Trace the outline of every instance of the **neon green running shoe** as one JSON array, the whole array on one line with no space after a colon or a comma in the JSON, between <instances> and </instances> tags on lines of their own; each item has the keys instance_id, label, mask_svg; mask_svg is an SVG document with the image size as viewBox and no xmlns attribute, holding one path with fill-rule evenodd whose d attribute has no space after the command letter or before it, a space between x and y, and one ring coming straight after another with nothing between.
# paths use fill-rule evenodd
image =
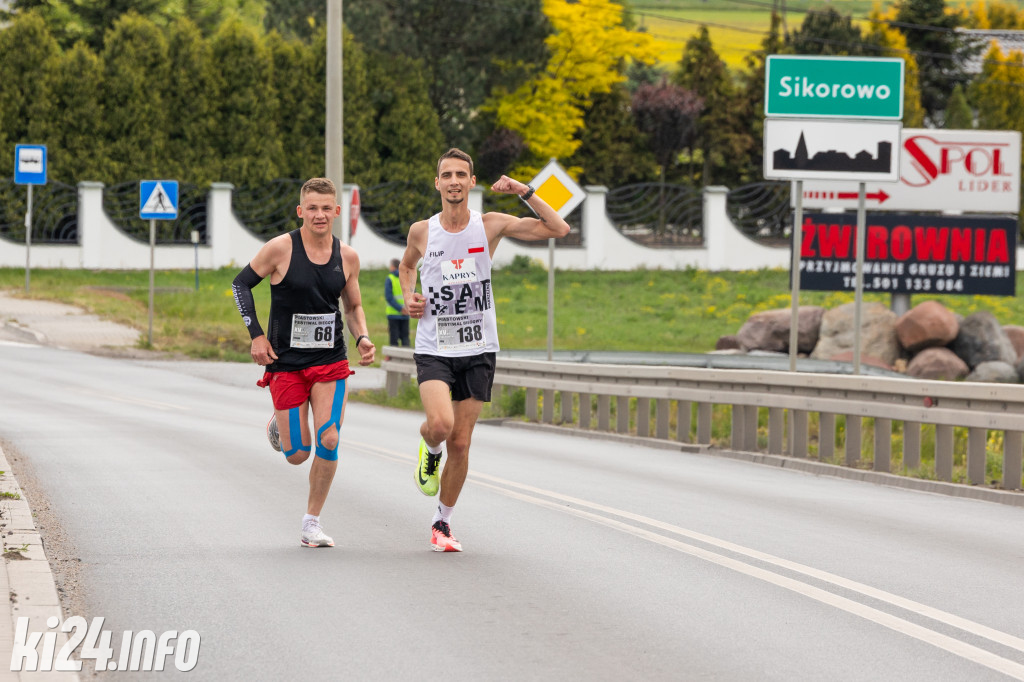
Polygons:
<instances>
[{"instance_id":1,"label":"neon green running shoe","mask_svg":"<svg viewBox=\"0 0 1024 682\"><path fill-rule=\"evenodd\" d=\"M416 482L419 489L424 495L431 496L437 495L439 487L438 467L442 456L440 453L435 455L428 452L426 442L421 438L419 446L419 463L416 472Z\"/></svg>"}]
</instances>

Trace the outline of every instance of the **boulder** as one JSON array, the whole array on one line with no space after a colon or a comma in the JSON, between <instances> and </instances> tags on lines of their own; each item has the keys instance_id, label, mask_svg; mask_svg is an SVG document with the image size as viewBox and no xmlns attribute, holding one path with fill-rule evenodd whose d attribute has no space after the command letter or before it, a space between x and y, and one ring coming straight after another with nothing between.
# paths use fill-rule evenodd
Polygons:
<instances>
[{"instance_id":1,"label":"boulder","mask_svg":"<svg viewBox=\"0 0 1024 682\"><path fill-rule=\"evenodd\" d=\"M970 371L966 363L951 350L947 348L932 347L924 349L915 355L909 362L906 369L906 375L922 379L943 380L958 380L964 378Z\"/></svg>"},{"instance_id":2,"label":"boulder","mask_svg":"<svg viewBox=\"0 0 1024 682\"><path fill-rule=\"evenodd\" d=\"M992 313L987 311L978 311L964 318L959 327L959 331L950 348L973 369L985 362L997 361L1015 366L1017 362L1017 354L1012 343Z\"/></svg>"},{"instance_id":3,"label":"boulder","mask_svg":"<svg viewBox=\"0 0 1024 682\"><path fill-rule=\"evenodd\" d=\"M938 301L924 301L901 316L896 323L896 332L901 346L909 352L914 353L924 348L946 346L956 338L959 326L955 314Z\"/></svg>"},{"instance_id":4,"label":"boulder","mask_svg":"<svg viewBox=\"0 0 1024 682\"><path fill-rule=\"evenodd\" d=\"M1017 370L1014 365L1005 362L997 361L989 361L978 364L966 378L967 381L982 382L1011 383L1019 383L1019 376Z\"/></svg>"},{"instance_id":5,"label":"boulder","mask_svg":"<svg viewBox=\"0 0 1024 682\"><path fill-rule=\"evenodd\" d=\"M781 352L789 352L790 323L793 310L786 308L759 312L751 316L740 329L736 335L739 342L745 349ZM819 328L825 310L817 306L800 306L798 310L798 352L809 353L818 342Z\"/></svg>"},{"instance_id":6,"label":"boulder","mask_svg":"<svg viewBox=\"0 0 1024 682\"><path fill-rule=\"evenodd\" d=\"M716 351L727 350L742 349L742 346L735 335L726 335L719 338L716 343L715 348Z\"/></svg>"},{"instance_id":7,"label":"boulder","mask_svg":"<svg viewBox=\"0 0 1024 682\"><path fill-rule=\"evenodd\" d=\"M1024 327L1013 325L1005 325L1003 329L1017 353L1018 363L1024 356Z\"/></svg>"},{"instance_id":8,"label":"boulder","mask_svg":"<svg viewBox=\"0 0 1024 682\"><path fill-rule=\"evenodd\" d=\"M891 368L900 355L900 345L895 329L897 315L881 303L862 303L861 320L861 351L862 357L869 355L878 358ZM854 327L855 303L851 302L825 312L822 316L818 342L811 354L811 358L827 360L845 351L852 351L854 344Z\"/></svg>"}]
</instances>

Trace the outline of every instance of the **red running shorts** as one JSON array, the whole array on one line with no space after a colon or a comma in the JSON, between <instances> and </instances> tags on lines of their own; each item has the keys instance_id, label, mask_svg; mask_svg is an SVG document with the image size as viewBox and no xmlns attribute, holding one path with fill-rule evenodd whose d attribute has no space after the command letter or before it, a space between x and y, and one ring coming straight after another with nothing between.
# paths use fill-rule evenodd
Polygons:
<instances>
[{"instance_id":1,"label":"red running shorts","mask_svg":"<svg viewBox=\"0 0 1024 682\"><path fill-rule=\"evenodd\" d=\"M275 410L286 410L299 406L309 399L313 384L334 381L343 380L354 373L350 368L347 359L335 363L307 368L302 370L279 372L266 372L261 380L257 382L258 386L265 387L269 386Z\"/></svg>"}]
</instances>

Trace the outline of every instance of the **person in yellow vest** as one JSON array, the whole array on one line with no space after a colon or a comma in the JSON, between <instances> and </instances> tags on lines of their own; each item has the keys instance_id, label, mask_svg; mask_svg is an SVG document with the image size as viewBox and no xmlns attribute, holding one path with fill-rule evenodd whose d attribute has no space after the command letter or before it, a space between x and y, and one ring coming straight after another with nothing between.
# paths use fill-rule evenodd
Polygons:
<instances>
[{"instance_id":1,"label":"person in yellow vest","mask_svg":"<svg viewBox=\"0 0 1024 682\"><path fill-rule=\"evenodd\" d=\"M385 282L385 289L386 313L388 321L390 345L395 346L410 346L409 327L409 314L404 302L403 295L398 273L399 259L391 259L390 264L390 271Z\"/></svg>"}]
</instances>

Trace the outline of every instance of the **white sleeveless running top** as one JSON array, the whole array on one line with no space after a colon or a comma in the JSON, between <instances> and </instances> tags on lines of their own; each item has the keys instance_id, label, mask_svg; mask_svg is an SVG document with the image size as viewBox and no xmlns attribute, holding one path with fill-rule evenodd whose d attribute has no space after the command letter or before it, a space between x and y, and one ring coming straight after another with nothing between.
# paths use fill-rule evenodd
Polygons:
<instances>
[{"instance_id":1,"label":"white sleeveless running top","mask_svg":"<svg viewBox=\"0 0 1024 682\"><path fill-rule=\"evenodd\" d=\"M416 325L415 353L451 357L469 356L499 350L496 318L491 287L491 261L484 224L480 212L470 210L470 219L466 228L459 233L449 233L442 228L438 213L428 220L428 238L419 274L426 305L423 316Z\"/></svg>"}]
</instances>

